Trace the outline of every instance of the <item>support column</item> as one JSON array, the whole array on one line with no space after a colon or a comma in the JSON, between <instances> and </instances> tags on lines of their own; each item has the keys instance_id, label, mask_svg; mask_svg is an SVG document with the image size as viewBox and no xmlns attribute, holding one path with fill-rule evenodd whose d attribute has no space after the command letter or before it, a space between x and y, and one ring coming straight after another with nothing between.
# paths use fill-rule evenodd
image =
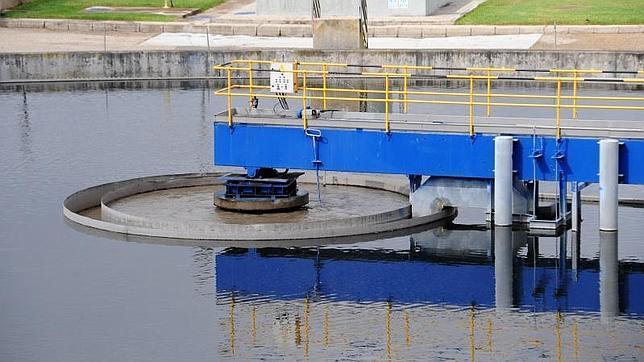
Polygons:
<instances>
[{"instance_id":1,"label":"support column","mask_svg":"<svg viewBox=\"0 0 644 362\"><path fill-rule=\"evenodd\" d=\"M495 139L495 154L494 187L494 225L499 226L512 226L513 208L512 202L513 192L513 165L512 161L513 145L513 138L510 136L497 136Z\"/></svg>"},{"instance_id":2,"label":"support column","mask_svg":"<svg viewBox=\"0 0 644 362\"><path fill-rule=\"evenodd\" d=\"M579 232L581 224L581 193L580 186L578 182L573 182L572 185L572 232Z\"/></svg>"},{"instance_id":3,"label":"support column","mask_svg":"<svg viewBox=\"0 0 644 362\"><path fill-rule=\"evenodd\" d=\"M600 195L599 199L600 213L600 231L617 231L618 227L618 185L619 141L612 139L604 139L599 142L600 153L599 162L599 167Z\"/></svg>"}]
</instances>

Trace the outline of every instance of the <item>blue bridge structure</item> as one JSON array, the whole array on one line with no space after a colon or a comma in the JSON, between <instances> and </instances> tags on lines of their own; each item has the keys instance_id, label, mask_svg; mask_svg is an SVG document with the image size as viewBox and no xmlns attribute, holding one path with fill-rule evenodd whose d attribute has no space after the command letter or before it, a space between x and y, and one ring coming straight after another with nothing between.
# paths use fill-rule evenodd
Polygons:
<instances>
[{"instance_id":1,"label":"blue bridge structure","mask_svg":"<svg viewBox=\"0 0 644 362\"><path fill-rule=\"evenodd\" d=\"M608 88L603 95L581 95L581 86L590 83L618 83L638 89L644 81L635 70L632 78L614 78L615 74L600 78L583 77L583 73L603 73L597 70L545 70L550 76L503 75L521 70L506 68L469 68L445 70L446 74L432 76L441 80L454 82L466 91L459 93L452 90L409 90L415 78L421 78L426 67L400 66L381 66L381 72L363 71L368 66L318 63L296 63L290 71L295 83L293 93L275 93L269 86L253 82L253 77L265 71L275 72L275 68L261 68L271 62L245 60L214 67L228 75L228 85L215 94L228 97L228 109L216 115L214 123L214 164L244 167L251 171L261 168L280 168L323 171L358 172L408 175L410 182L410 191L416 192L440 179L443 184L453 182L455 187L480 188L489 194L488 210L493 211L495 225L504 226L516 222L517 194L525 199L526 210L538 228L538 182L555 181L559 186L555 225L565 224L572 208L573 228L579 221L580 189L591 183L600 183L601 230L617 230L617 184L644 184L644 124L641 120L644 97L615 95ZM539 82L546 85L546 94L541 90L528 92L522 87L506 93L492 88L499 82ZM358 87L330 86L332 77L351 73ZM355 111L351 103L373 103L378 112ZM446 107L462 110L460 114L442 115L431 107ZM333 67L360 67L361 72L346 73L329 71ZM235 107L234 98L249 98L250 107ZM272 103L279 101L281 108L261 108L257 104L267 100ZM245 71L249 82L236 82L232 79ZM566 202L569 188L573 195L572 206ZM296 110L288 109L288 100L297 102ZM503 109L502 116L492 115L498 109Z\"/></svg>"}]
</instances>

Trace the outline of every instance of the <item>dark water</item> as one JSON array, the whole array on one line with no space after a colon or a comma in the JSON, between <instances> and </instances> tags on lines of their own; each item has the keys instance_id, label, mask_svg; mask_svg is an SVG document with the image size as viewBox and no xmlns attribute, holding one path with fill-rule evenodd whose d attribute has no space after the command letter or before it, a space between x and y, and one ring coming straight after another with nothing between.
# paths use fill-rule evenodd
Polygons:
<instances>
[{"instance_id":1,"label":"dark water","mask_svg":"<svg viewBox=\"0 0 644 362\"><path fill-rule=\"evenodd\" d=\"M186 88L150 89L70 89L55 91L13 88L0 91L1 128L0 143L0 361L62 361L272 359L534 360L542 358L564 360L644 360L644 248L642 242L644 210L620 208L620 235L597 233L597 207L583 205L584 220L578 257L574 257L578 239L570 232L561 237L531 237L522 232L493 231L474 228L441 229L393 239L310 248L198 248L113 240L76 231L65 224L61 211L62 200L73 191L95 184L145 175L212 170L212 114L224 108L223 99L215 98L209 88L198 86ZM465 209L458 222L473 221ZM641 195L641 190L626 189L626 193Z\"/></svg>"}]
</instances>

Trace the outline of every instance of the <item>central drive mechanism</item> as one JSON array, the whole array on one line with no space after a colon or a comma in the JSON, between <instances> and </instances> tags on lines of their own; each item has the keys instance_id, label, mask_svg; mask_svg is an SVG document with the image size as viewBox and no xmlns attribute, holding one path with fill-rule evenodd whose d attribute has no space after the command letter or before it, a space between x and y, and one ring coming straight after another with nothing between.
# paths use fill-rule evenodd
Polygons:
<instances>
[{"instance_id":1,"label":"central drive mechanism","mask_svg":"<svg viewBox=\"0 0 644 362\"><path fill-rule=\"evenodd\" d=\"M248 212L275 212L296 209L309 203L309 194L305 191L298 191L297 184L297 179L304 172L290 172L286 171L281 173L274 169L268 168L261 168L257 169L249 169L247 174L229 174L222 177L225 182L225 190L214 194L214 205L220 208L233 211Z\"/></svg>"}]
</instances>

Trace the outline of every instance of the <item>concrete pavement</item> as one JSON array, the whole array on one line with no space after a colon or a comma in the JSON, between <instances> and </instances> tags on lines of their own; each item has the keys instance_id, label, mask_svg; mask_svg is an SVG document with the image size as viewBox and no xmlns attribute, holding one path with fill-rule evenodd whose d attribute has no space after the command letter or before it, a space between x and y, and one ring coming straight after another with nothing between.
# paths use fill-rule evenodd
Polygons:
<instances>
[{"instance_id":1,"label":"concrete pavement","mask_svg":"<svg viewBox=\"0 0 644 362\"><path fill-rule=\"evenodd\" d=\"M205 49L207 45L205 32L200 34L190 33L154 33L119 31L60 31L44 29L22 28L0 28L0 52L5 53L83 51L103 51L168 50L194 48ZM614 34L579 33L557 34L557 43L553 34L542 35L538 34L516 34L489 36L460 36L433 38L370 38L371 48L419 49L464 48L479 49L525 49L548 50L591 50L644 52L644 33ZM302 37L269 37L265 38L246 36L221 36L211 31L211 47L239 47L243 48L278 47L308 48L312 38Z\"/></svg>"}]
</instances>

